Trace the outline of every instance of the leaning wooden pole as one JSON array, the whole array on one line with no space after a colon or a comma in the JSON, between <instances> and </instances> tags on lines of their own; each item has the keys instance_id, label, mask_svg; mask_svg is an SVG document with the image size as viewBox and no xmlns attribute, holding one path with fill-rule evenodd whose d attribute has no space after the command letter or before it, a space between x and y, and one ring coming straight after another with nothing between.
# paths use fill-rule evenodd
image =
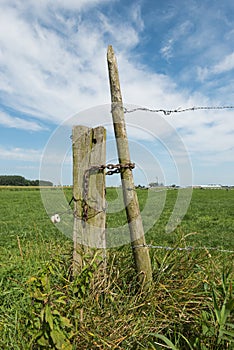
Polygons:
<instances>
[{"instance_id":1,"label":"leaning wooden pole","mask_svg":"<svg viewBox=\"0 0 234 350\"><path fill-rule=\"evenodd\" d=\"M145 289L150 283L152 279L152 270L148 247L146 245L143 226L139 206L137 195L135 189L131 167L127 168L123 167L121 171L121 175L123 194L129 228L134 259L140 282L142 283ZM109 77L111 94L112 108L112 116L118 152L119 163L124 165L131 163L129 148L126 129L123 106L119 78L117 63L112 46L108 46L107 61L108 61Z\"/></svg>"}]
</instances>

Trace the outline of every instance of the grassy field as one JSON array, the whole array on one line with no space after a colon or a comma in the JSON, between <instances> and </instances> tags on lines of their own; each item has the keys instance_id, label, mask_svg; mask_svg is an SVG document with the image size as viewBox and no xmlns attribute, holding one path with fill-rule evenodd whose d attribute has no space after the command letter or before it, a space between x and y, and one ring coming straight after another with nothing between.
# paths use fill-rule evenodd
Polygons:
<instances>
[{"instance_id":1,"label":"grassy field","mask_svg":"<svg viewBox=\"0 0 234 350\"><path fill-rule=\"evenodd\" d=\"M142 291L138 285L129 245L108 250L106 276L100 276L96 261L86 256L86 267L76 279L71 279L72 242L51 223L42 204L39 189L32 188L24 189L0 188L0 283L1 287L0 302L0 349L28 349L185 349L213 350L218 349L234 349L234 328L233 253L209 249L211 247L221 249L234 250L234 190L194 190L191 202L185 217L176 230L169 234L165 234L165 226L172 212L177 194L177 190L167 191L165 206L159 219L146 235L147 244L175 247L173 250L159 249L150 249L154 278L151 288L147 293ZM109 227L118 226L126 222L124 211L108 215L107 222ZM147 200L148 190L138 190L138 196L142 210ZM108 189L107 198L109 202L114 201L116 194L115 189ZM200 249L180 251L176 247L193 246ZM73 194L69 188L64 190L69 200Z\"/></svg>"}]
</instances>

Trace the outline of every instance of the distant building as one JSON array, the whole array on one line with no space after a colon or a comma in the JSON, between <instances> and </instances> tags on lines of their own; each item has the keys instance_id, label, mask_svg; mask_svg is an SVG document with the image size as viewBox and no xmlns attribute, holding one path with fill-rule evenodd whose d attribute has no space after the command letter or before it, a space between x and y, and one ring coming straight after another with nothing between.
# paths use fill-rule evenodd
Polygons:
<instances>
[{"instance_id":1,"label":"distant building","mask_svg":"<svg viewBox=\"0 0 234 350\"><path fill-rule=\"evenodd\" d=\"M201 185L198 187L203 188L214 188L212 189L218 188L216 189L221 188L222 188L222 185L220 184L208 184L204 185Z\"/></svg>"}]
</instances>

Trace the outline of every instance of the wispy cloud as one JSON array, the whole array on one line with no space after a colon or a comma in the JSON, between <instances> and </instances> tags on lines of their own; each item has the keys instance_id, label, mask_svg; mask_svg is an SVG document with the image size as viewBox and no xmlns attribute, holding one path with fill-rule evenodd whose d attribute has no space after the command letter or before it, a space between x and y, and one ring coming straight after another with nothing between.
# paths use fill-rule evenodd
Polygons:
<instances>
[{"instance_id":1,"label":"wispy cloud","mask_svg":"<svg viewBox=\"0 0 234 350\"><path fill-rule=\"evenodd\" d=\"M4 127L20 129L31 131L41 131L46 129L39 124L34 121L31 121L16 117L13 117L5 113L0 111L0 125L4 126Z\"/></svg>"},{"instance_id":2,"label":"wispy cloud","mask_svg":"<svg viewBox=\"0 0 234 350\"><path fill-rule=\"evenodd\" d=\"M2 146L0 146L0 159L4 160L17 161L22 161L39 162L41 157L42 151L40 150L31 149L15 148L6 148Z\"/></svg>"},{"instance_id":3,"label":"wispy cloud","mask_svg":"<svg viewBox=\"0 0 234 350\"><path fill-rule=\"evenodd\" d=\"M234 69L234 52L231 53L226 55L227 56L222 57L218 63L209 66L201 67L197 67L197 72L199 80L204 81L204 80L212 78L212 76L228 72Z\"/></svg>"},{"instance_id":4,"label":"wispy cloud","mask_svg":"<svg viewBox=\"0 0 234 350\"><path fill-rule=\"evenodd\" d=\"M163 57L168 60L174 56L174 47L176 47L178 42L180 42L184 40L184 38L187 38L193 27L193 24L188 20L186 20L174 26L172 31L168 34L169 38L166 41L162 47L160 51Z\"/></svg>"},{"instance_id":5,"label":"wispy cloud","mask_svg":"<svg viewBox=\"0 0 234 350\"><path fill-rule=\"evenodd\" d=\"M106 15L100 14L99 17L101 21L101 26L104 34L107 33L109 37L115 38L115 42L121 49L122 50L130 49L136 46L139 42L139 36L137 30L134 29L133 26L126 24L122 24L120 27L118 22L114 22L110 20Z\"/></svg>"},{"instance_id":6,"label":"wispy cloud","mask_svg":"<svg viewBox=\"0 0 234 350\"><path fill-rule=\"evenodd\" d=\"M234 69L234 52L230 53L232 54L229 54L223 58L220 62L213 67L213 69L211 69L212 72L218 74L229 71Z\"/></svg>"},{"instance_id":7,"label":"wispy cloud","mask_svg":"<svg viewBox=\"0 0 234 350\"><path fill-rule=\"evenodd\" d=\"M116 47L126 51L135 46L139 41L138 32L129 24L121 23L117 20L111 21L101 12L97 10L95 20L88 17L84 20L79 11L84 8L87 2L79 2L79 7L75 1L71 1L66 5L69 9L73 8L75 12L70 14L69 20L60 2L55 4L51 0L50 4L54 12L53 18L47 16L49 11L45 13L43 18L24 16L30 8L31 1L27 1L24 5L25 13L7 3L6 2L0 14L0 38L1 88L4 92L1 103L37 117L54 122L58 122L70 115L89 106L109 102L109 93L105 59L107 43L111 40ZM139 10L135 10L133 22L140 18ZM93 5L99 2L93 0ZM48 8L44 6L44 11Z\"/></svg>"},{"instance_id":8,"label":"wispy cloud","mask_svg":"<svg viewBox=\"0 0 234 350\"><path fill-rule=\"evenodd\" d=\"M170 121L175 125L180 128L179 132L188 150L192 157L199 157L208 163L212 162L216 162L217 166L228 160L231 162L234 156L233 141L234 131L234 121L232 112L223 110L217 112L215 111L203 113L197 112L186 113L186 117L178 116Z\"/></svg>"},{"instance_id":9,"label":"wispy cloud","mask_svg":"<svg viewBox=\"0 0 234 350\"><path fill-rule=\"evenodd\" d=\"M27 112L46 119L52 119L54 116L57 121L78 109L80 104L84 106L83 102L89 90L88 98L97 89L98 81L101 82L97 75L98 71L90 73L89 68L90 56L94 52L100 37L95 28L92 35L86 24L82 23L79 28L75 28L69 44L71 48L67 46L65 38L50 27L28 19L22 18L21 13L11 8L6 8L0 15L0 21L2 30L0 36L0 42L2 49L1 62L2 70L2 74L5 79L5 91L10 90L11 94L5 94L4 98L4 102L12 107L16 107L23 112ZM89 45L86 45L86 38L89 33ZM72 45L75 49L72 53ZM83 54L76 54L77 51ZM86 60L86 70L84 65Z\"/></svg>"},{"instance_id":10,"label":"wispy cloud","mask_svg":"<svg viewBox=\"0 0 234 350\"><path fill-rule=\"evenodd\" d=\"M145 28L145 24L142 17L142 9L141 2L134 2L134 4L132 6L130 13L133 23L135 23L135 26L141 31Z\"/></svg>"}]
</instances>

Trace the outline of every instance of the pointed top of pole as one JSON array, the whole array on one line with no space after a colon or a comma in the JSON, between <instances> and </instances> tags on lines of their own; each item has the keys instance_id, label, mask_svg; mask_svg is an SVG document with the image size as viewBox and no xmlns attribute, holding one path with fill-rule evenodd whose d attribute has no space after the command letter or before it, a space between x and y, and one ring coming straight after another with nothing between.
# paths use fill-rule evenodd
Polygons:
<instances>
[{"instance_id":1,"label":"pointed top of pole","mask_svg":"<svg viewBox=\"0 0 234 350\"><path fill-rule=\"evenodd\" d=\"M108 53L108 55L112 52L114 55L114 51L112 45L108 45L107 55Z\"/></svg>"},{"instance_id":2,"label":"pointed top of pole","mask_svg":"<svg viewBox=\"0 0 234 350\"><path fill-rule=\"evenodd\" d=\"M117 62L112 44L108 46L107 55L107 59L109 72L109 76L111 95L112 103L118 103L122 104L122 98L120 86L118 69Z\"/></svg>"},{"instance_id":3,"label":"pointed top of pole","mask_svg":"<svg viewBox=\"0 0 234 350\"><path fill-rule=\"evenodd\" d=\"M115 53L112 45L108 45L107 54L107 61L109 62L113 62L114 60L115 64L117 64L116 61Z\"/></svg>"}]
</instances>

